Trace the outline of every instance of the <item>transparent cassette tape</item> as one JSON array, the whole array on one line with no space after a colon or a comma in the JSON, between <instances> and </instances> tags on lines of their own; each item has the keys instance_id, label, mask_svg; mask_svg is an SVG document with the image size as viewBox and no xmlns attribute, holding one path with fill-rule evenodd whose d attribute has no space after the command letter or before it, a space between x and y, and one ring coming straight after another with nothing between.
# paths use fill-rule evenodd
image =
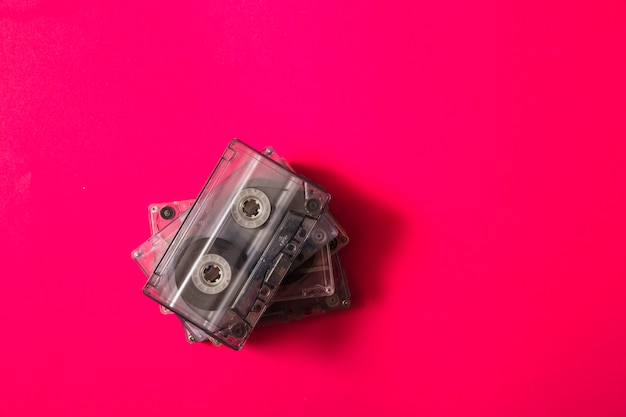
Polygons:
<instances>
[{"instance_id":1,"label":"transparent cassette tape","mask_svg":"<svg viewBox=\"0 0 626 417\"><path fill-rule=\"evenodd\" d=\"M154 255L145 254L146 245L166 249L144 288L144 293L215 339L234 349L240 349L270 302L280 283L308 242L330 198L322 188L237 140L232 140L205 186L177 230L171 233L167 226L132 254L146 272L146 264L155 263Z\"/></svg>"},{"instance_id":2,"label":"transparent cassette tape","mask_svg":"<svg viewBox=\"0 0 626 417\"><path fill-rule=\"evenodd\" d=\"M344 247L349 241L346 231L329 212L324 212L325 222L320 221L312 233L331 231L332 240L310 258L310 253L315 252L318 248L312 245L307 248L303 248L298 259L307 259L296 268L296 264L292 265L292 271L284 278L273 299L270 317L273 319L268 321L261 318L261 323L271 324L295 320L319 313L347 307L349 303L349 294L346 283L342 281L342 285L334 296L334 283L338 276L345 280L345 273L336 259L332 264L330 256ZM155 234L174 222L170 230L177 229L186 216L186 212L193 204L195 199L184 200L153 204L149 208L150 233ZM182 323L187 341L191 343L207 341L217 346L222 344L182 317L178 317ZM273 160L291 169L284 159L268 147L263 152ZM300 303L296 300L313 297L321 299L314 302L304 301ZM160 305L162 314L173 314L170 310ZM316 237L318 242L327 242L328 236L321 235L325 238ZM154 264L149 268L148 277L158 259L154 259ZM155 258L163 256L156 251ZM167 235L172 237L175 233L171 232ZM341 306L336 303L341 298ZM291 299L293 302L283 302ZM159 246L155 245L153 251ZM332 226L328 227L329 222Z\"/></svg>"}]
</instances>

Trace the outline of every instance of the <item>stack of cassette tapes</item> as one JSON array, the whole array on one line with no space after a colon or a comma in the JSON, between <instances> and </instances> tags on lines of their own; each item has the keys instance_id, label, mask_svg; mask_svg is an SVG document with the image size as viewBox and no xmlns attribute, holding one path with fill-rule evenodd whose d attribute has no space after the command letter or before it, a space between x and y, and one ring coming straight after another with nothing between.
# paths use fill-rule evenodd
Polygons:
<instances>
[{"instance_id":1,"label":"stack of cassette tapes","mask_svg":"<svg viewBox=\"0 0 626 417\"><path fill-rule=\"evenodd\" d=\"M175 314L180 319L188 342L208 342L240 350L255 327L286 322L350 307L350 292L338 251L348 243L348 235L328 210L329 195L323 188L295 172L271 147L258 152L236 139L231 141L205 185L196 199L153 204L148 208L152 236L131 254L148 278L143 293L159 303L162 314Z\"/></svg>"}]
</instances>

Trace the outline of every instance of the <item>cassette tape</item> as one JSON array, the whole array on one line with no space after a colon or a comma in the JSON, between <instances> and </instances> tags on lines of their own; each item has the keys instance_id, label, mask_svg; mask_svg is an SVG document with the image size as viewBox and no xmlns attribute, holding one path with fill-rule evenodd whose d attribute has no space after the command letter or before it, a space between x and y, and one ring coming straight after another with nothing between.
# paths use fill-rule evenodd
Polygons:
<instances>
[{"instance_id":1,"label":"cassette tape","mask_svg":"<svg viewBox=\"0 0 626 417\"><path fill-rule=\"evenodd\" d=\"M293 321L308 317L348 308L351 304L351 296L345 272L340 261L339 254L332 255L332 268L335 281L335 290L334 294L321 297L282 301L273 302L265 312L259 323L260 327Z\"/></svg>"},{"instance_id":2,"label":"cassette tape","mask_svg":"<svg viewBox=\"0 0 626 417\"><path fill-rule=\"evenodd\" d=\"M232 140L205 186L175 232L166 227L132 254L146 272L145 264L156 261L143 256L147 244L166 249L144 288L144 293L216 340L234 349L240 349L270 302L280 283L307 244L331 196L315 183L292 172L263 153L259 153L238 140Z\"/></svg>"},{"instance_id":3,"label":"cassette tape","mask_svg":"<svg viewBox=\"0 0 626 417\"><path fill-rule=\"evenodd\" d=\"M329 256L335 253L345 246L349 240L345 230L330 213L326 211L324 215L326 225L332 224L331 227L322 227L322 219L312 233L314 237L318 233L324 233L330 229L333 239L310 258L310 253L316 251L318 247L303 247L298 259L307 259L297 269L295 263L292 267L293 271L287 274L274 297L273 302L303 298L331 296L334 291L333 267ZM186 215L186 211L196 200L189 199L170 202L151 204L149 208L149 217L151 233L155 234L170 224L175 223L171 228L178 228ZM186 339L189 343L208 341L217 346L222 345L197 327L178 316L182 323ZM273 160L291 169L284 159L279 156L272 148L268 147L263 152ZM161 314L174 314L164 306L160 305ZM318 236L315 240L326 243L327 237L322 238ZM296 311L308 311L304 304L301 309L288 309ZM146 269L153 270L156 263L156 258L154 264ZM161 257L157 252L154 258ZM153 249L158 248L157 244Z\"/></svg>"}]
</instances>

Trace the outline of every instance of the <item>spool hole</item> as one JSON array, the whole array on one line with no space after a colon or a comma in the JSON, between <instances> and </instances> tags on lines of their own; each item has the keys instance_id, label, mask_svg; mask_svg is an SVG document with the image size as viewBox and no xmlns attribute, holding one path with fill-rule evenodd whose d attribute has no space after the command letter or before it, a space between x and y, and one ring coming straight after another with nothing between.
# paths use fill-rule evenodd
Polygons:
<instances>
[{"instance_id":1,"label":"spool hole","mask_svg":"<svg viewBox=\"0 0 626 417\"><path fill-rule=\"evenodd\" d=\"M202 277L205 282L209 285L215 285L221 280L222 276L222 271L218 266L214 265L205 265L202 270Z\"/></svg>"},{"instance_id":2,"label":"spool hole","mask_svg":"<svg viewBox=\"0 0 626 417\"><path fill-rule=\"evenodd\" d=\"M255 198L249 198L244 200L242 204L242 211L246 217L251 218L256 218L260 214L261 208L260 201Z\"/></svg>"}]
</instances>

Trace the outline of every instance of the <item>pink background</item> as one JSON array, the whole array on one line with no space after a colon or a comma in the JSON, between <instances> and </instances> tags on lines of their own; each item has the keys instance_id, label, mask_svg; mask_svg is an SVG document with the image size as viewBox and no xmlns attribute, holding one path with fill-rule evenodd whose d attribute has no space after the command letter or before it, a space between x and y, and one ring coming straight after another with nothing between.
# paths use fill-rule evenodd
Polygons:
<instances>
[{"instance_id":1,"label":"pink background","mask_svg":"<svg viewBox=\"0 0 626 417\"><path fill-rule=\"evenodd\" d=\"M0 415L127 416L218 415L287 416L414 415L433 416L626 416L626 3L622 1L416 1L398 2L238 1L124 2L0 0L0 216L3 316L0 320ZM176 318L160 316L156 304L140 293L145 279L129 255L148 236L147 209L149 203L195 197L231 137L238 137L258 148L270 144L305 174L326 186L334 196L330 206L353 240L342 254L353 291L353 309L256 331L242 351L187 344Z\"/></svg>"}]
</instances>

